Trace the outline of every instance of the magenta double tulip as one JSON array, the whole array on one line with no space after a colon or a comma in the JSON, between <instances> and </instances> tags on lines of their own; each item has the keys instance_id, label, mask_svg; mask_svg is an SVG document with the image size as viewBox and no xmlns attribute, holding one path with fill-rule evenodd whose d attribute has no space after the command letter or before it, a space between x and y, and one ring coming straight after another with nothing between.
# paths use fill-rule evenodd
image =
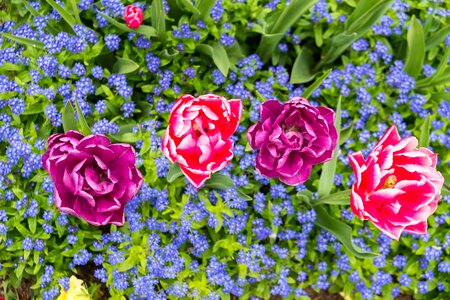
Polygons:
<instances>
[{"instance_id":1,"label":"magenta double tulip","mask_svg":"<svg viewBox=\"0 0 450 300\"><path fill-rule=\"evenodd\" d=\"M427 234L427 218L436 210L444 180L440 172L436 171L437 155L425 148L417 149L418 141L414 136L401 139L394 124L387 131L374 148L366 160L360 152L352 154L349 157L356 176L356 182L352 185L351 200L351 207L353 211L360 219L365 220L369 219L372 223L390 237L398 240L403 231L416 234Z\"/></svg>"},{"instance_id":2,"label":"magenta double tulip","mask_svg":"<svg viewBox=\"0 0 450 300\"><path fill-rule=\"evenodd\" d=\"M334 111L328 108L311 106L305 98L297 97L285 103L281 103L275 100L266 101L261 106L260 121L249 128L247 138L252 148L259 151L256 158L256 169L263 175L269 178L277 177L283 182L290 185L296 185L304 182L309 178L311 169L313 165L327 161L333 156L333 151L337 142L337 132L334 125L335 115Z\"/></svg>"},{"instance_id":3,"label":"magenta double tulip","mask_svg":"<svg viewBox=\"0 0 450 300\"><path fill-rule=\"evenodd\" d=\"M176 102L171 112L169 119L169 124L164 136L162 143L162 150L166 157L172 162L178 162L182 171L193 186L200 188L213 172L223 169L231 160L233 156L232 150L233 142L229 139L237 129L243 110L242 100L237 99L227 100L223 97L215 95L206 95L196 98L190 95L183 95Z\"/></svg>"},{"instance_id":4,"label":"magenta double tulip","mask_svg":"<svg viewBox=\"0 0 450 300\"><path fill-rule=\"evenodd\" d=\"M134 197L139 190L143 182L142 176L139 170L135 167L136 155L133 147L127 144L111 144L108 138L101 134L85 136L76 131L69 131L63 134L56 134L51 136L48 141L48 149L42 159L44 167L49 173L55 185L54 195L56 207L61 211L84 219L95 226L109 224L123 225L125 220L124 213L125 204Z\"/></svg>"}]
</instances>

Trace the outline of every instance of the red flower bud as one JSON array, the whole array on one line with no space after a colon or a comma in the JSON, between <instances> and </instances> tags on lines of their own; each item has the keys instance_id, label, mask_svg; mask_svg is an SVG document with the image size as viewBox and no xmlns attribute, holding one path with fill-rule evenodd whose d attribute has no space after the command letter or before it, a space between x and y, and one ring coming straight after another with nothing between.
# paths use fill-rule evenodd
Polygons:
<instances>
[{"instance_id":1,"label":"red flower bud","mask_svg":"<svg viewBox=\"0 0 450 300\"><path fill-rule=\"evenodd\" d=\"M128 26L129 27L133 29L136 29L142 24L143 20L143 13L142 9L136 6L132 5L128 5L125 12L124 19Z\"/></svg>"}]
</instances>

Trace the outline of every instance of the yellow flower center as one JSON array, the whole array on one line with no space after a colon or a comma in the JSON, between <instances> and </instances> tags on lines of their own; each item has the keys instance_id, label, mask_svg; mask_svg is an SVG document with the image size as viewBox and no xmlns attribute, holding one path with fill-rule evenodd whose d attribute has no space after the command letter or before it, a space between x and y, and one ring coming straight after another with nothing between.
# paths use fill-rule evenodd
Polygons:
<instances>
[{"instance_id":1,"label":"yellow flower center","mask_svg":"<svg viewBox=\"0 0 450 300\"><path fill-rule=\"evenodd\" d=\"M397 179L395 175L390 175L386 180L383 186L383 189L389 188L393 188L397 182Z\"/></svg>"}]
</instances>

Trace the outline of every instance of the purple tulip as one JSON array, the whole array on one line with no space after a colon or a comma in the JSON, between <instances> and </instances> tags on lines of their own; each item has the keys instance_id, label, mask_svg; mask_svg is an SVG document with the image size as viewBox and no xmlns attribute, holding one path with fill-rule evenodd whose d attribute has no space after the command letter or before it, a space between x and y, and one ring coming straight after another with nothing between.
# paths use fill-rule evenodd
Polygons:
<instances>
[{"instance_id":1,"label":"purple tulip","mask_svg":"<svg viewBox=\"0 0 450 300\"><path fill-rule=\"evenodd\" d=\"M252 148L259 151L256 158L256 169L264 176L271 178L277 177L283 182L290 185L296 185L304 182L309 178L311 169L313 165L324 162L332 158L338 135L334 125L335 115L334 111L328 108L311 106L305 98L296 97L283 104L275 100L265 101L261 106L261 120L249 128L247 138Z\"/></svg>"},{"instance_id":2,"label":"purple tulip","mask_svg":"<svg viewBox=\"0 0 450 300\"><path fill-rule=\"evenodd\" d=\"M139 190L143 182L142 175L135 166L136 156L134 148L127 144L112 144L106 136L100 134L85 136L75 131L69 131L63 134L56 134L51 136L48 141L48 149L42 158L44 167L49 173L55 184L55 204L60 211L77 216L96 226L110 224L123 225L125 220L124 213L125 204L134 197Z\"/></svg>"}]
</instances>

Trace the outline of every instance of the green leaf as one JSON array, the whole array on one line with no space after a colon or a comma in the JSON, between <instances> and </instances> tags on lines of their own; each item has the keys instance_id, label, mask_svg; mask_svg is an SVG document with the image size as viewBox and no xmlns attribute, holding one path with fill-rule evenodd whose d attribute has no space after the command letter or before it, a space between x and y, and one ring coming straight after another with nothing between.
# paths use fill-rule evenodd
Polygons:
<instances>
[{"instance_id":1,"label":"green leaf","mask_svg":"<svg viewBox=\"0 0 450 300\"><path fill-rule=\"evenodd\" d=\"M77 114L78 118L79 130L82 134L86 135L90 135L92 133L90 128L87 123L83 114L78 103L77 99L75 99L75 107Z\"/></svg>"},{"instance_id":2,"label":"green leaf","mask_svg":"<svg viewBox=\"0 0 450 300\"><path fill-rule=\"evenodd\" d=\"M159 37L162 38L165 36L166 32L166 22L165 17L166 15L163 8L163 1L161 0L153 0L151 7L151 19L152 25L156 30Z\"/></svg>"},{"instance_id":3,"label":"green leaf","mask_svg":"<svg viewBox=\"0 0 450 300\"><path fill-rule=\"evenodd\" d=\"M324 79L328 77L328 76L331 71L331 69L329 69L312 84L303 92L302 97L307 98L305 99L309 98L314 91L316 89L320 86Z\"/></svg>"},{"instance_id":4,"label":"green leaf","mask_svg":"<svg viewBox=\"0 0 450 300\"><path fill-rule=\"evenodd\" d=\"M137 125L133 124L126 124L128 125L121 126L118 132L109 136L116 141L126 143L133 143L137 142L140 138L139 135L133 133L133 128Z\"/></svg>"},{"instance_id":5,"label":"green leaf","mask_svg":"<svg viewBox=\"0 0 450 300\"><path fill-rule=\"evenodd\" d=\"M434 48L444 41L446 37L450 34L450 25L447 25L447 26L441 29L436 32L426 40L426 50L429 50Z\"/></svg>"},{"instance_id":6,"label":"green leaf","mask_svg":"<svg viewBox=\"0 0 450 300\"><path fill-rule=\"evenodd\" d=\"M198 11L198 14L194 14L194 16L196 19L200 19L199 18L205 21L210 18L210 12L216 3L216 0L198 0L196 3L195 7Z\"/></svg>"},{"instance_id":7,"label":"green leaf","mask_svg":"<svg viewBox=\"0 0 450 300\"><path fill-rule=\"evenodd\" d=\"M350 138L353 131L353 129L354 123L352 122L351 124L346 127L341 129L340 131L339 138L339 145L341 145L347 141Z\"/></svg>"},{"instance_id":8,"label":"green leaf","mask_svg":"<svg viewBox=\"0 0 450 300\"><path fill-rule=\"evenodd\" d=\"M444 84L448 81L450 81L450 67L448 67L448 62L450 55L450 47L448 47L445 52L435 72L429 78L425 78L418 81L417 81L416 86L418 89L432 86Z\"/></svg>"},{"instance_id":9,"label":"green leaf","mask_svg":"<svg viewBox=\"0 0 450 300\"><path fill-rule=\"evenodd\" d=\"M205 187L215 189L220 189L225 190L226 188L234 186L234 184L231 178L225 175L217 173L213 173L210 179L206 181L205 186Z\"/></svg>"},{"instance_id":10,"label":"green leaf","mask_svg":"<svg viewBox=\"0 0 450 300\"><path fill-rule=\"evenodd\" d=\"M348 18L345 24L345 30L329 39L322 51L322 60L316 65L315 70L320 70L323 65L332 62L336 59L355 41L365 34L386 12L395 0L361 0L353 12Z\"/></svg>"},{"instance_id":11,"label":"green leaf","mask_svg":"<svg viewBox=\"0 0 450 300\"><path fill-rule=\"evenodd\" d=\"M423 147L428 148L429 146L430 133L431 123L431 117L429 114L426 119L424 121L421 127L421 131L419 141L419 147Z\"/></svg>"},{"instance_id":12,"label":"green leaf","mask_svg":"<svg viewBox=\"0 0 450 300\"><path fill-rule=\"evenodd\" d=\"M237 192L238 196L244 200L245 201L252 201L253 199L253 198L246 194L240 189L238 187Z\"/></svg>"},{"instance_id":13,"label":"green leaf","mask_svg":"<svg viewBox=\"0 0 450 300\"><path fill-rule=\"evenodd\" d=\"M135 62L127 58L116 57L117 60L113 67L113 72L118 73L124 74L131 73L139 69L139 65Z\"/></svg>"},{"instance_id":14,"label":"green leaf","mask_svg":"<svg viewBox=\"0 0 450 300\"><path fill-rule=\"evenodd\" d=\"M139 256L140 251L141 247L139 246L132 246L129 252L130 254L125 260L118 265L117 270L120 272L125 272L129 270L138 264L140 259Z\"/></svg>"},{"instance_id":15,"label":"green leaf","mask_svg":"<svg viewBox=\"0 0 450 300\"><path fill-rule=\"evenodd\" d=\"M82 24L79 14L77 3L75 0L69 0L70 3L72 8L73 14L75 19L78 24Z\"/></svg>"},{"instance_id":16,"label":"green leaf","mask_svg":"<svg viewBox=\"0 0 450 300\"><path fill-rule=\"evenodd\" d=\"M30 230L33 235L36 231L37 223L36 217L31 217L33 218L28 218L28 227Z\"/></svg>"},{"instance_id":17,"label":"green leaf","mask_svg":"<svg viewBox=\"0 0 450 300\"><path fill-rule=\"evenodd\" d=\"M63 110L62 115L62 123L64 131L66 132L70 130L78 130L77 126L77 122L74 115L75 112L73 107L71 103L71 101L67 101L66 105Z\"/></svg>"},{"instance_id":18,"label":"green leaf","mask_svg":"<svg viewBox=\"0 0 450 300\"><path fill-rule=\"evenodd\" d=\"M308 82L314 78L316 75L311 73L315 63L313 58L311 54L307 48L302 48L296 58L293 65L290 78L290 83L295 84L303 83Z\"/></svg>"},{"instance_id":19,"label":"green leaf","mask_svg":"<svg viewBox=\"0 0 450 300\"><path fill-rule=\"evenodd\" d=\"M170 184L171 183L177 178L183 175L183 173L180 168L179 163L175 163L170 166L167 176L167 180Z\"/></svg>"},{"instance_id":20,"label":"green leaf","mask_svg":"<svg viewBox=\"0 0 450 300\"><path fill-rule=\"evenodd\" d=\"M346 191L342 191L328 195L320 197L319 198L318 200L310 202L314 206L323 204L336 205L348 205L350 200L350 190L344 190Z\"/></svg>"},{"instance_id":21,"label":"green leaf","mask_svg":"<svg viewBox=\"0 0 450 300\"><path fill-rule=\"evenodd\" d=\"M99 14L107 20L110 24L123 31L128 32L132 32L140 34L142 34L147 37L157 36L157 34L156 29L150 26L142 25L141 25L136 29L129 28L127 25L119 22L107 15L99 11L98 12Z\"/></svg>"},{"instance_id":22,"label":"green leaf","mask_svg":"<svg viewBox=\"0 0 450 300\"><path fill-rule=\"evenodd\" d=\"M319 198L329 195L334 184L334 179L336 167L339 148L339 144L337 143L331 160L327 162L323 165L318 188L318 194ZM341 122L341 102L342 96L340 96L338 100L336 111L335 126L338 133L340 132Z\"/></svg>"},{"instance_id":23,"label":"green leaf","mask_svg":"<svg viewBox=\"0 0 450 300\"><path fill-rule=\"evenodd\" d=\"M264 34L261 39L261 41L256 52L261 58L264 62L268 61L279 42L284 36L289 29L298 21L300 17L314 5L318 0L292 0L289 5L284 8L279 17L277 17L274 25L267 34Z\"/></svg>"},{"instance_id":24,"label":"green leaf","mask_svg":"<svg viewBox=\"0 0 450 300\"><path fill-rule=\"evenodd\" d=\"M376 23L381 16L384 15L387 10L394 1L390 0L361 0L358 4L355 9L352 13L347 19L345 24L345 28L347 32L351 33L353 32L366 31L367 27L371 27L372 24Z\"/></svg>"},{"instance_id":25,"label":"green leaf","mask_svg":"<svg viewBox=\"0 0 450 300\"><path fill-rule=\"evenodd\" d=\"M226 51L224 47L218 42L216 42L211 45L203 44L202 44L196 47L200 52L205 54L211 57L218 68L222 73L225 76L227 76L229 70L230 64L230 62Z\"/></svg>"},{"instance_id":26,"label":"green leaf","mask_svg":"<svg viewBox=\"0 0 450 300\"><path fill-rule=\"evenodd\" d=\"M423 28L421 24L414 15L411 20L409 29L407 35L408 49L404 68L404 72L409 73L412 77L417 77L421 72L425 56L425 38Z\"/></svg>"},{"instance_id":27,"label":"green leaf","mask_svg":"<svg viewBox=\"0 0 450 300\"><path fill-rule=\"evenodd\" d=\"M76 23L75 19L72 15L67 12L66 8L61 7L60 5L53 0L45 0L49 5L53 7L70 26L73 30L73 27Z\"/></svg>"},{"instance_id":28,"label":"green leaf","mask_svg":"<svg viewBox=\"0 0 450 300\"><path fill-rule=\"evenodd\" d=\"M23 0L22 2L26 7L28 11L30 11L31 14L35 17L40 15L38 11L36 11L32 5L31 6L27 0Z\"/></svg>"},{"instance_id":29,"label":"green leaf","mask_svg":"<svg viewBox=\"0 0 450 300\"><path fill-rule=\"evenodd\" d=\"M358 246L355 245L352 240L352 230L350 226L329 215L325 208L321 206L314 207L317 215L316 220L316 224L323 229L328 231L334 235L352 254L359 258L372 258L378 255L377 253L369 252L364 250Z\"/></svg>"},{"instance_id":30,"label":"green leaf","mask_svg":"<svg viewBox=\"0 0 450 300\"><path fill-rule=\"evenodd\" d=\"M29 38L18 37L5 32L0 32L4 37L18 43L26 46L30 46L34 48L43 49L44 49L44 45L42 42L34 40L28 39Z\"/></svg>"}]
</instances>

